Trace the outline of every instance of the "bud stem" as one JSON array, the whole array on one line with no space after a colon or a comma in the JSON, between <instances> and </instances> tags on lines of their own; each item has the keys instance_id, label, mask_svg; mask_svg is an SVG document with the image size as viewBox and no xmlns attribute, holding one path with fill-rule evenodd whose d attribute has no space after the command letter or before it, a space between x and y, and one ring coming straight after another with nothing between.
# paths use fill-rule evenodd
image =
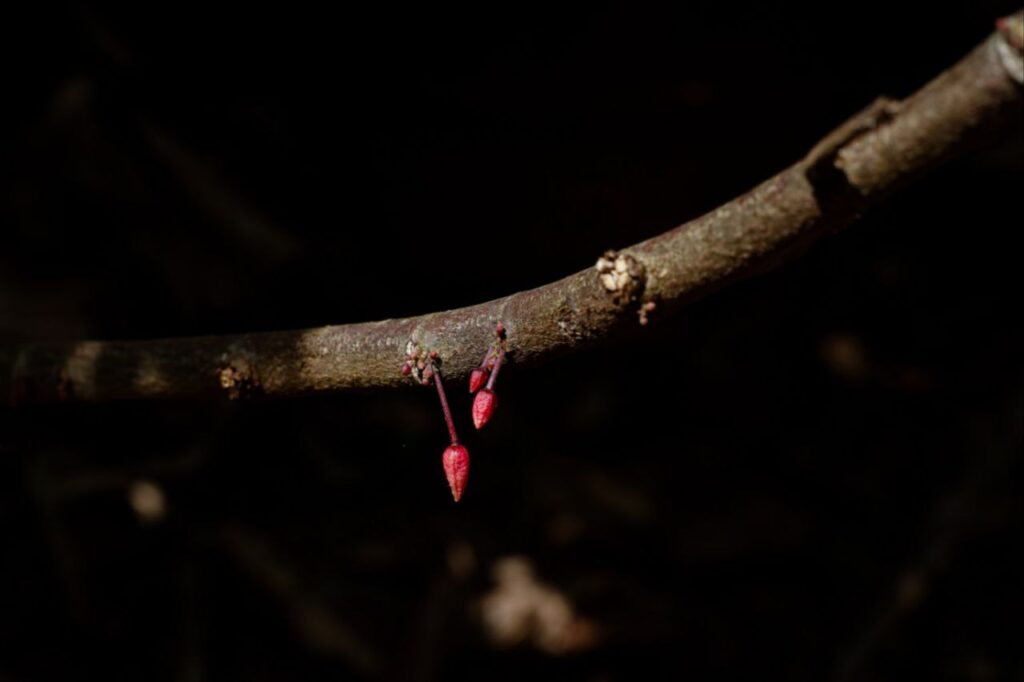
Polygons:
<instances>
[{"instance_id":1,"label":"bud stem","mask_svg":"<svg viewBox=\"0 0 1024 682\"><path fill-rule=\"evenodd\" d=\"M499 347L493 368L487 382L486 387L488 390L492 390L500 370L504 358L505 352L504 348Z\"/></svg>"},{"instance_id":2,"label":"bud stem","mask_svg":"<svg viewBox=\"0 0 1024 682\"><path fill-rule=\"evenodd\" d=\"M431 364L433 376L440 400L450 437L452 446L458 444L458 438L451 413L443 386L440 370L434 363Z\"/></svg>"}]
</instances>

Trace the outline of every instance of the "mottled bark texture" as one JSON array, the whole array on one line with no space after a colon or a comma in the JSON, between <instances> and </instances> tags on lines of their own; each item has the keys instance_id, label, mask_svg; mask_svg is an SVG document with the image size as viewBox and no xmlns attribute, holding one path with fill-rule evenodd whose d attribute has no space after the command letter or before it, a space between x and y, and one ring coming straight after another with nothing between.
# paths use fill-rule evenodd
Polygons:
<instances>
[{"instance_id":1,"label":"mottled bark texture","mask_svg":"<svg viewBox=\"0 0 1024 682\"><path fill-rule=\"evenodd\" d=\"M544 286L478 305L405 319L237 336L136 341L90 341L61 345L30 345L0 350L0 393L16 405L59 402L298 395L313 392L415 385L416 373L404 377L399 370L411 348L437 352L447 378L464 379L479 362L480 354L493 340L496 321L505 324L509 359L518 364L535 364L647 320L655 320L723 284L774 265L814 239L842 227L893 190L939 164L1020 127L1024 97L1018 14L1000 22L998 30L965 58L905 101L879 100L832 133L799 162L722 207L670 231L600 258L597 266Z\"/></svg>"}]
</instances>

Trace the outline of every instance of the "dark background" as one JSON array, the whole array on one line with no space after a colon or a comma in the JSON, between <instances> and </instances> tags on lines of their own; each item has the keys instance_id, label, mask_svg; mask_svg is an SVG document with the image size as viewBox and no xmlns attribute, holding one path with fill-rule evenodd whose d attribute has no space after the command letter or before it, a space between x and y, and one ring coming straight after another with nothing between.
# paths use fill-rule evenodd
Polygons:
<instances>
[{"instance_id":1,"label":"dark background","mask_svg":"<svg viewBox=\"0 0 1024 682\"><path fill-rule=\"evenodd\" d=\"M433 390L385 391L275 402L83 406L0 413L0 681L37 680L635 679L647 665L651 679L1011 680L1023 677L1020 542L1024 529L1019 485L1024 410L1018 233L1023 156L1020 136L933 174L784 269L730 288L626 339L535 369L502 372L500 411L484 433L470 433L466 390L454 385L451 398L474 462L468 493L453 506L439 464L447 436ZM704 2L661 11L622 5L584 10L337 8L162 6L115 12L86 6L5 10L0 145L0 342L173 336L281 329L402 316L484 301L589 267L602 251L656 234L730 199L803 155L819 137L880 94L904 97L981 41L1012 3L970 2L919 13L898 3L808 6ZM546 603L572 606L574 616L554 644L531 631L495 640L493 571L513 558L532 569ZM140 480L162 490L166 508L150 519L128 503Z\"/></svg>"}]
</instances>

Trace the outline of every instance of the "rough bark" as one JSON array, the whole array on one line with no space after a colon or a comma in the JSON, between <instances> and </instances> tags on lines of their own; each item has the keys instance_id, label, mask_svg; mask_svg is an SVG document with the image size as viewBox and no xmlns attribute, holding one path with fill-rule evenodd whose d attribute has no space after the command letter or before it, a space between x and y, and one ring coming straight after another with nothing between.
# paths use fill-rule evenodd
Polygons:
<instances>
[{"instance_id":1,"label":"rough bark","mask_svg":"<svg viewBox=\"0 0 1024 682\"><path fill-rule=\"evenodd\" d=\"M291 331L144 341L91 341L0 349L0 392L13 406L59 402L298 395L313 392L416 384L416 374L404 377L399 370L411 348L437 352L447 377L467 377L493 339L495 322L504 323L510 360L518 364L536 364L652 318L658 318L724 284L771 267L815 239L847 225L888 194L944 162L1019 128L1024 108L1024 71L1019 34L1023 13L1001 21L998 30L965 58L904 101L879 100L830 134L802 160L720 208L654 238L603 256L596 266L547 285L477 305L410 318Z\"/></svg>"}]
</instances>

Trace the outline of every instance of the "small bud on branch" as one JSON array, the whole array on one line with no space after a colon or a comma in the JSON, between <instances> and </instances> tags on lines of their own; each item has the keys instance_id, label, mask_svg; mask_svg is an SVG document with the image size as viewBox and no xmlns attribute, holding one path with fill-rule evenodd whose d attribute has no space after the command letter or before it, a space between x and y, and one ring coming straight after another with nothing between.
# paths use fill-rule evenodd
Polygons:
<instances>
[{"instance_id":1,"label":"small bud on branch","mask_svg":"<svg viewBox=\"0 0 1024 682\"><path fill-rule=\"evenodd\" d=\"M469 382L469 391L471 394L476 392L486 383L488 376L487 369L477 368L471 371Z\"/></svg>"},{"instance_id":2,"label":"small bud on branch","mask_svg":"<svg viewBox=\"0 0 1024 682\"><path fill-rule=\"evenodd\" d=\"M490 420L497 406L497 396L492 390L485 388L477 393L472 406L472 417L475 427L479 430Z\"/></svg>"},{"instance_id":3,"label":"small bud on branch","mask_svg":"<svg viewBox=\"0 0 1024 682\"><path fill-rule=\"evenodd\" d=\"M470 461L468 450L460 444L453 444L445 449L442 459L444 471L455 502L459 501L463 493L468 480Z\"/></svg>"},{"instance_id":4,"label":"small bud on branch","mask_svg":"<svg viewBox=\"0 0 1024 682\"><path fill-rule=\"evenodd\" d=\"M465 446L459 444L456 430L443 385L443 381L439 369L432 361L429 368L433 377L450 437L450 446L443 451L442 460L443 468L454 499L457 503L462 495L468 481L469 467L469 453ZM436 360L437 354L432 352L430 357Z\"/></svg>"},{"instance_id":5,"label":"small bud on branch","mask_svg":"<svg viewBox=\"0 0 1024 682\"><path fill-rule=\"evenodd\" d=\"M475 427L479 430L490 420L497 406L497 396L494 390L494 386L501 368L505 353L504 348L499 347L497 356L494 361L494 366L489 378L485 387L477 393L472 406L472 416Z\"/></svg>"}]
</instances>

